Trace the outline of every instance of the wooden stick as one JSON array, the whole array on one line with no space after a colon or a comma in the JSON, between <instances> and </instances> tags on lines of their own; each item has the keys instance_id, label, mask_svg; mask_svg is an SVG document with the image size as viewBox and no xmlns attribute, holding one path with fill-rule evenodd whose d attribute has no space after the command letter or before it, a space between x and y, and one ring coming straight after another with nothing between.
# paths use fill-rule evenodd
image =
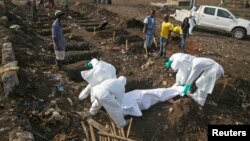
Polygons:
<instances>
[{"instance_id":1,"label":"wooden stick","mask_svg":"<svg viewBox=\"0 0 250 141\"><path fill-rule=\"evenodd\" d=\"M105 136L113 137L114 138L126 141L136 141L128 138L115 135L108 133L102 132L98 132L98 134Z\"/></svg>"},{"instance_id":2,"label":"wooden stick","mask_svg":"<svg viewBox=\"0 0 250 141\"><path fill-rule=\"evenodd\" d=\"M126 45L125 46L127 52L128 49L128 40L126 40Z\"/></svg>"},{"instance_id":3,"label":"wooden stick","mask_svg":"<svg viewBox=\"0 0 250 141\"><path fill-rule=\"evenodd\" d=\"M88 132L86 127L84 123L85 122L81 122L81 125L84 131L86 138L87 141L90 141Z\"/></svg>"},{"instance_id":4,"label":"wooden stick","mask_svg":"<svg viewBox=\"0 0 250 141\"><path fill-rule=\"evenodd\" d=\"M144 43L145 52L146 50L146 55L148 55L147 45L145 44Z\"/></svg>"},{"instance_id":5,"label":"wooden stick","mask_svg":"<svg viewBox=\"0 0 250 141\"><path fill-rule=\"evenodd\" d=\"M96 33L96 27L94 25L94 33L93 33L95 37Z\"/></svg>"},{"instance_id":6,"label":"wooden stick","mask_svg":"<svg viewBox=\"0 0 250 141\"><path fill-rule=\"evenodd\" d=\"M110 128L111 134L115 134L114 131L114 129L112 128L112 124ZM116 139L112 138L111 137L111 141L118 141Z\"/></svg>"},{"instance_id":7,"label":"wooden stick","mask_svg":"<svg viewBox=\"0 0 250 141\"><path fill-rule=\"evenodd\" d=\"M115 30L113 33L113 42L115 42L116 34Z\"/></svg>"},{"instance_id":8,"label":"wooden stick","mask_svg":"<svg viewBox=\"0 0 250 141\"><path fill-rule=\"evenodd\" d=\"M118 135L121 136L122 136L121 129L118 129Z\"/></svg>"},{"instance_id":9,"label":"wooden stick","mask_svg":"<svg viewBox=\"0 0 250 141\"><path fill-rule=\"evenodd\" d=\"M121 133L122 137L127 137L125 135L124 128L121 128Z\"/></svg>"},{"instance_id":10,"label":"wooden stick","mask_svg":"<svg viewBox=\"0 0 250 141\"><path fill-rule=\"evenodd\" d=\"M219 96L220 96L220 98L223 96L225 89L228 83L227 79L224 78L224 84Z\"/></svg>"},{"instance_id":11,"label":"wooden stick","mask_svg":"<svg viewBox=\"0 0 250 141\"><path fill-rule=\"evenodd\" d=\"M94 120L93 119L89 119L88 121L87 119L87 122L99 131L108 132L109 132L109 129L106 128Z\"/></svg>"},{"instance_id":12,"label":"wooden stick","mask_svg":"<svg viewBox=\"0 0 250 141\"><path fill-rule=\"evenodd\" d=\"M111 124L113 132L114 135L118 135L117 134L115 125L112 121ZM117 141L117 139L114 139L114 141Z\"/></svg>"},{"instance_id":13,"label":"wooden stick","mask_svg":"<svg viewBox=\"0 0 250 141\"><path fill-rule=\"evenodd\" d=\"M96 140L93 128L90 123L89 126L91 135L91 139L93 139L90 141L95 141L96 141Z\"/></svg>"},{"instance_id":14,"label":"wooden stick","mask_svg":"<svg viewBox=\"0 0 250 141\"><path fill-rule=\"evenodd\" d=\"M6 68L0 68L0 74L10 71L15 71L19 69L19 67L8 67Z\"/></svg>"},{"instance_id":15,"label":"wooden stick","mask_svg":"<svg viewBox=\"0 0 250 141\"><path fill-rule=\"evenodd\" d=\"M130 121L127 132L127 137L126 135L127 139L129 136L132 124L133 118L130 118Z\"/></svg>"}]
</instances>

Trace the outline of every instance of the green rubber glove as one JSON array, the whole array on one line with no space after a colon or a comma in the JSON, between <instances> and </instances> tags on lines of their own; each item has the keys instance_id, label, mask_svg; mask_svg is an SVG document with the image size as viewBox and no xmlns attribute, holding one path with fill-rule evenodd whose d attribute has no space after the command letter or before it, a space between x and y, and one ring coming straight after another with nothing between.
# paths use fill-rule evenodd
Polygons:
<instances>
[{"instance_id":1,"label":"green rubber glove","mask_svg":"<svg viewBox=\"0 0 250 141\"><path fill-rule=\"evenodd\" d=\"M93 67L92 63L89 61L87 64L87 68L92 69Z\"/></svg>"},{"instance_id":2,"label":"green rubber glove","mask_svg":"<svg viewBox=\"0 0 250 141\"><path fill-rule=\"evenodd\" d=\"M183 94L186 95L187 95L187 92L191 90L192 86L193 85L186 85L183 91Z\"/></svg>"},{"instance_id":3,"label":"green rubber glove","mask_svg":"<svg viewBox=\"0 0 250 141\"><path fill-rule=\"evenodd\" d=\"M168 61L165 65L166 68L170 68L172 62L173 61L169 60Z\"/></svg>"}]
</instances>

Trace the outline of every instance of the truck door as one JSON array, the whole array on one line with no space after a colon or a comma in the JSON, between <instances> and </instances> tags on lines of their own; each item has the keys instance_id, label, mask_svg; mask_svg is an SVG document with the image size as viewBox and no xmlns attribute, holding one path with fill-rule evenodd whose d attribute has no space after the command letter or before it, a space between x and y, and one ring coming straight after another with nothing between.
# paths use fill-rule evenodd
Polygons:
<instances>
[{"instance_id":1,"label":"truck door","mask_svg":"<svg viewBox=\"0 0 250 141\"><path fill-rule=\"evenodd\" d=\"M233 23L234 25L234 20L232 15L227 11L222 9L218 9L215 20L214 21L216 25L217 25L219 29L221 29L225 31L230 31L230 28Z\"/></svg>"},{"instance_id":2,"label":"truck door","mask_svg":"<svg viewBox=\"0 0 250 141\"><path fill-rule=\"evenodd\" d=\"M201 9L198 22L198 25L206 27L214 27L214 23L212 22L214 22L216 9L211 7L204 7L203 11L201 10L203 9Z\"/></svg>"}]
</instances>

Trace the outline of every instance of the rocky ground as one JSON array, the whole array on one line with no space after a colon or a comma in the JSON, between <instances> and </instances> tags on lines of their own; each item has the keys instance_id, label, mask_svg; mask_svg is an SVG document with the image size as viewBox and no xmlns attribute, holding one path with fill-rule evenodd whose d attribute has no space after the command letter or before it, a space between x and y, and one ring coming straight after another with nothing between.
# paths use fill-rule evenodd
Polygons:
<instances>
[{"instance_id":1,"label":"rocky ground","mask_svg":"<svg viewBox=\"0 0 250 141\"><path fill-rule=\"evenodd\" d=\"M43 9L39 9L39 22L34 25L31 21L31 16L28 8L23 8L23 4L15 5L9 5L9 10L19 17L0 27L0 43L11 41L20 67L18 74L20 84L12 95L6 98L1 87L0 106L0 135L2 140L8 140L11 130L24 130L33 133L36 141L49 140L67 140L74 141L82 140L87 137L82 130L81 121L87 125L86 119L92 118L103 125L110 124L110 118L103 108L95 117L89 117L85 112L91 105L89 99L78 101L78 95L87 84L80 76L80 71L86 69L86 62L95 57L113 64L116 68L118 76L123 75L127 77L126 91L137 89L146 89L164 87L169 87L174 84L175 77L173 72L164 69L164 63L171 54L181 51L177 46L179 40L173 40L168 46L168 53L167 58L152 57L149 62L144 58L142 45L144 37L141 32L142 26L141 21L147 15L150 8L149 2L145 0L131 1L123 1L113 0L113 5L94 5L89 1L85 0L79 3L75 2L71 9L75 11L66 16L63 23L69 49L66 53L65 70L59 71L55 68L54 53L51 38L51 25L53 21L46 17ZM208 57L216 60L222 65L225 71L225 78L218 80L212 95L208 97L205 107L200 107L189 97L178 97L174 99L176 103L165 102L158 104L143 112L143 117L134 117L130 135L131 139L147 141L184 140L207 140L207 124L250 124L249 106L250 78L249 74L250 66L249 48L250 44L249 38L242 40L236 40L225 34L197 29L187 42L188 53L198 56ZM93 29L105 20L110 22L104 31L98 31L94 36ZM159 22L165 12L172 13L171 9L159 10L157 17ZM13 24L19 24L21 29L8 29ZM125 48L126 40L128 40L128 50L124 52ZM113 37L114 30L117 35L114 41ZM57 90L61 87L65 88L63 92Z\"/></svg>"}]
</instances>

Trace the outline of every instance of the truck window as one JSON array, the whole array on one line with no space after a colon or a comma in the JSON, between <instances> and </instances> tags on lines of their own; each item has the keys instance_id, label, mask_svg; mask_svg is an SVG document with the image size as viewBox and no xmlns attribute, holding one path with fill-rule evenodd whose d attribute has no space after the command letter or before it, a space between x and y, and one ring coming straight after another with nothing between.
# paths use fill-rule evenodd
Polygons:
<instances>
[{"instance_id":1,"label":"truck window","mask_svg":"<svg viewBox=\"0 0 250 141\"><path fill-rule=\"evenodd\" d=\"M231 16L228 12L224 10L218 9L218 11L217 16L220 17L226 18L230 18Z\"/></svg>"},{"instance_id":2,"label":"truck window","mask_svg":"<svg viewBox=\"0 0 250 141\"><path fill-rule=\"evenodd\" d=\"M213 8L205 7L204 12L206 14L210 15L214 15L215 13L215 8Z\"/></svg>"}]
</instances>

